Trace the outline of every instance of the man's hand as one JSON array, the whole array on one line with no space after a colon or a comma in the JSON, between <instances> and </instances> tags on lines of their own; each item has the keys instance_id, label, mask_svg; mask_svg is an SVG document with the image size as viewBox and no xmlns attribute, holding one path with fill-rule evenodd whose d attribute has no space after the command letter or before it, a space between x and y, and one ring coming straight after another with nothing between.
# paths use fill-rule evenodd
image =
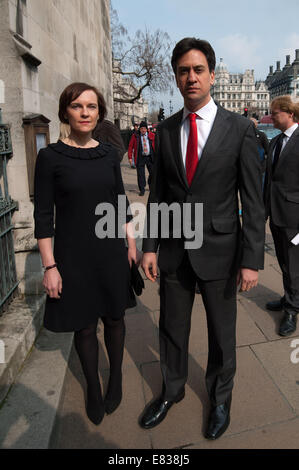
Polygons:
<instances>
[{"instance_id":1,"label":"man's hand","mask_svg":"<svg viewBox=\"0 0 299 470\"><path fill-rule=\"evenodd\" d=\"M155 282L157 277L157 257L156 253L148 252L150 253L144 253L142 259L141 265L144 272L147 278L153 282Z\"/></svg>"},{"instance_id":2,"label":"man's hand","mask_svg":"<svg viewBox=\"0 0 299 470\"><path fill-rule=\"evenodd\" d=\"M237 280L237 285L241 284L240 285L240 292L244 291L248 291L252 288L257 286L258 280L258 271L246 268L242 268L238 271Z\"/></svg>"}]
</instances>

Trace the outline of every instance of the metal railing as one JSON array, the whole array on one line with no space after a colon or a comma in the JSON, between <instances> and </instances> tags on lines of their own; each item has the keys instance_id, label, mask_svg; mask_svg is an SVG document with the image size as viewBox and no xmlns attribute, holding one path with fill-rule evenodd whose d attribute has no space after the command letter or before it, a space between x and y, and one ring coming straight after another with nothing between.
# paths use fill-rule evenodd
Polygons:
<instances>
[{"instance_id":1,"label":"metal railing","mask_svg":"<svg viewBox=\"0 0 299 470\"><path fill-rule=\"evenodd\" d=\"M8 188L7 171L7 165L8 159L12 157L12 147L9 126L2 123L1 108L0 111L0 316L5 307L12 298L17 289L18 283L16 272L15 256L14 252L13 233L12 214L17 208L17 203L10 197Z\"/></svg>"}]
</instances>

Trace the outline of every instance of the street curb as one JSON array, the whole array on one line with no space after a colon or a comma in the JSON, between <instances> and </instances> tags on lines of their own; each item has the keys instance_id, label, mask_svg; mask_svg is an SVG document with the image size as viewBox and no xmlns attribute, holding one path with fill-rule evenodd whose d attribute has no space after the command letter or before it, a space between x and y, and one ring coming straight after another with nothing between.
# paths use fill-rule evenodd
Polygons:
<instances>
[{"instance_id":1,"label":"street curb","mask_svg":"<svg viewBox=\"0 0 299 470\"><path fill-rule=\"evenodd\" d=\"M0 338L4 347L4 363L0 363L0 408L19 372L27 356L31 349L34 342L40 331L42 325L43 317L45 295L21 296L15 299L10 305L4 315L0 317Z\"/></svg>"},{"instance_id":2,"label":"street curb","mask_svg":"<svg viewBox=\"0 0 299 470\"><path fill-rule=\"evenodd\" d=\"M73 342L73 333L53 333L43 328L42 329L16 380L5 400L0 411L0 420L2 424L0 431L0 448L5 449L49 449L58 410Z\"/></svg>"}]
</instances>

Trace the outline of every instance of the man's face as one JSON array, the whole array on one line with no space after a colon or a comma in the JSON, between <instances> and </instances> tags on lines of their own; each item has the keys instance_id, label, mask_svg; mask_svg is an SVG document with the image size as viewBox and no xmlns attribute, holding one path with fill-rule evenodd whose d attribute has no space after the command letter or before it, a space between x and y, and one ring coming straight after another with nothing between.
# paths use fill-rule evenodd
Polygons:
<instances>
[{"instance_id":1,"label":"man's face","mask_svg":"<svg viewBox=\"0 0 299 470\"><path fill-rule=\"evenodd\" d=\"M294 123L293 118L293 114L287 113L289 112L282 111L278 108L272 108L271 111L271 115L273 122L274 127L279 129L283 132L293 125Z\"/></svg>"},{"instance_id":2,"label":"man's face","mask_svg":"<svg viewBox=\"0 0 299 470\"><path fill-rule=\"evenodd\" d=\"M140 131L141 135L145 135L147 132L147 128L145 127L140 127Z\"/></svg>"},{"instance_id":3,"label":"man's face","mask_svg":"<svg viewBox=\"0 0 299 470\"><path fill-rule=\"evenodd\" d=\"M177 85L184 99L185 106L191 111L196 111L208 103L210 99L210 89L215 77L214 71L210 72L209 69L207 60L204 54L200 51L196 49L192 49L182 56L179 59L177 63L176 80Z\"/></svg>"}]
</instances>

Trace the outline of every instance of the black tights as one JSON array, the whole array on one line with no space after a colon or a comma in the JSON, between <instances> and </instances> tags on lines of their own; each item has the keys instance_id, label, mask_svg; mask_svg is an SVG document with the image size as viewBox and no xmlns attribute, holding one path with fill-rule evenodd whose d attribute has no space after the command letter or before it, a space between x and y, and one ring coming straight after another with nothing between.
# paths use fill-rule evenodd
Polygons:
<instances>
[{"instance_id":1,"label":"black tights","mask_svg":"<svg viewBox=\"0 0 299 470\"><path fill-rule=\"evenodd\" d=\"M87 383L87 411L89 416L94 421L98 420L93 416L102 414L104 407L98 372L98 355L99 349L97 335L97 322L88 327L75 332L74 337L75 347L78 354ZM122 317L118 320L103 318L104 328L104 339L109 359L110 367L110 374L106 398L110 400L116 399L121 393L121 369L123 356L125 333L125 327L124 318Z\"/></svg>"},{"instance_id":2,"label":"black tights","mask_svg":"<svg viewBox=\"0 0 299 470\"><path fill-rule=\"evenodd\" d=\"M123 358L125 335L125 327L124 316L118 320L114 320L106 318L103 318L104 328L104 339L109 359L110 369L110 373L108 386L106 395L106 399L111 400L118 399L121 392L122 375L121 370Z\"/></svg>"}]
</instances>

